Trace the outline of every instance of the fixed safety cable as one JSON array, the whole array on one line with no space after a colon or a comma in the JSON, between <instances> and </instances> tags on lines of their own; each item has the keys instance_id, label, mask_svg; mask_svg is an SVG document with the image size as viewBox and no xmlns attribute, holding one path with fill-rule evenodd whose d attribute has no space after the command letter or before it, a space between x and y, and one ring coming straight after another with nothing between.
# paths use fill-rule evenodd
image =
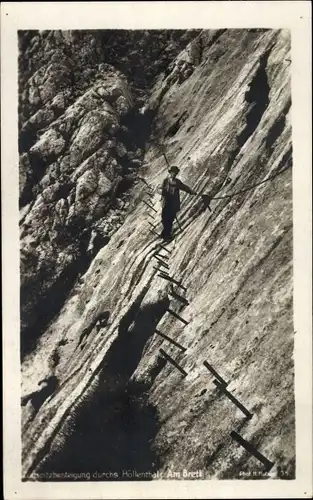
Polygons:
<instances>
[{"instance_id":1,"label":"fixed safety cable","mask_svg":"<svg viewBox=\"0 0 313 500\"><path fill-rule=\"evenodd\" d=\"M227 198L231 198L237 195L253 189L258 186L275 178L279 175L281 174L289 168L291 168L291 165L288 165L271 176L270 176L263 180L253 185L233 193L229 195L217 196L210 198L210 200L223 199Z\"/></svg>"}]
</instances>

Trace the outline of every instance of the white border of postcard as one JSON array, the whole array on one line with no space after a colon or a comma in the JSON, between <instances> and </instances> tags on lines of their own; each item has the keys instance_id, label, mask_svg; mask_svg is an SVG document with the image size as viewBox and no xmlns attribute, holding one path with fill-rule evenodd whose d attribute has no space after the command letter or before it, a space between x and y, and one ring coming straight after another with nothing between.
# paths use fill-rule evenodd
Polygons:
<instances>
[{"instance_id":1,"label":"white border of postcard","mask_svg":"<svg viewBox=\"0 0 313 500\"><path fill-rule=\"evenodd\" d=\"M312 391L311 286L312 267L311 254L311 101L311 6L309 1L250 1L154 2L4 2L1 6L1 72L2 198L3 347L4 392L4 482L6 499L42 499L169 498L310 498L312 494ZM83 483L68 482L52 483L29 483L21 481L20 398L19 301L18 149L17 106L17 29L108 29L191 28L215 29L220 28L285 28L291 30L292 42L292 121L293 133L294 284L295 359L296 363L295 393L296 397L296 480L232 480Z\"/></svg>"}]
</instances>

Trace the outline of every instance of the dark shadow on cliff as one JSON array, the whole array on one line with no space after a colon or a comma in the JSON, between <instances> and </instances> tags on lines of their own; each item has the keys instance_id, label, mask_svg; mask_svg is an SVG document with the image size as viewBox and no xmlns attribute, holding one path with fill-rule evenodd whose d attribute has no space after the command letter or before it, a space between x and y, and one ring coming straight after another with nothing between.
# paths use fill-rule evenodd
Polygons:
<instances>
[{"instance_id":1,"label":"dark shadow on cliff","mask_svg":"<svg viewBox=\"0 0 313 500\"><path fill-rule=\"evenodd\" d=\"M146 343L153 334L156 326L168 307L169 298L165 297L158 302L141 307L141 303L147 290L144 290L122 319L119 326L118 336L103 360L97 384L91 396L72 411L78 417L70 425L71 429L64 434L70 434L66 439L63 448L52 453L38 468L38 472L77 473L110 473L117 473L119 477L92 477L94 481L115 480L150 480L159 467L159 459L153 447L153 442L160 425L156 409L149 401L149 385L129 381L140 361ZM129 470L144 473L143 477L130 477L122 472Z\"/></svg>"},{"instance_id":2,"label":"dark shadow on cliff","mask_svg":"<svg viewBox=\"0 0 313 500\"><path fill-rule=\"evenodd\" d=\"M62 248L72 244L75 248L72 253L75 257L72 262L64 271L59 278L55 281L55 270L48 260L42 268L32 274L32 280L28 281L26 286L22 286L20 294L21 316L21 359L35 348L37 340L60 311L66 299L73 288L79 275L85 273L89 266L92 259L86 253L91 230L84 233L84 221L74 221L66 229L65 234L59 233L58 238L56 252L61 252ZM137 171L143 160L146 144L150 136L152 123L155 115L154 111L148 110L144 113L140 113L138 104L135 104L133 109L122 118L120 131L116 135L117 139L125 145L129 153L133 153L134 158L126 155L119 160L123 170L123 174L110 201L110 206L114 208L116 200L131 189L137 176ZM46 167L52 160L47 161L47 165L39 164L37 156L28 154L32 167L32 176L27 188L20 201L22 206L30 201L32 194L32 188L41 178ZM98 246L97 251L109 242L103 239ZM66 198L68 192L63 192L59 195ZM67 185L62 186L63 191L67 189Z\"/></svg>"},{"instance_id":3,"label":"dark shadow on cliff","mask_svg":"<svg viewBox=\"0 0 313 500\"><path fill-rule=\"evenodd\" d=\"M210 455L206 455L204 458L204 464L206 469L209 470L212 465L214 466L215 462L220 459L219 458L223 451L224 453L230 445L230 440L228 435L224 440L219 443L218 444L214 451ZM245 417L240 421L238 423L234 428L237 432L239 432L245 427L249 420L249 419Z\"/></svg>"}]
</instances>

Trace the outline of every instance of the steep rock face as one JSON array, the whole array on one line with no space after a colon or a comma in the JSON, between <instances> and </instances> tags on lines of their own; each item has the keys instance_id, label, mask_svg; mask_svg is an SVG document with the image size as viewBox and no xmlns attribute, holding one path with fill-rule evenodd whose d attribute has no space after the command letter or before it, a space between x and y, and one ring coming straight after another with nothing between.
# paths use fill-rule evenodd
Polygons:
<instances>
[{"instance_id":1,"label":"steep rock face","mask_svg":"<svg viewBox=\"0 0 313 500\"><path fill-rule=\"evenodd\" d=\"M117 61L127 59L130 45L138 39L141 50L137 49L137 69L145 65L139 53L154 40L152 47L158 55L166 46L162 61L156 60L155 66L148 70L145 93L161 66L171 59L194 35L193 31L184 33L185 38L176 42L174 32L144 32L144 37L137 32L119 31L115 37L109 32L87 31L29 31L20 33L19 121L21 236L21 341L23 355L31 350L48 323L58 311L77 277L86 270L90 260L87 250L93 231L97 231L96 249L108 241L112 233L123 219L123 210L129 199L128 191L136 181L138 168L142 163L147 132L149 124L138 112L138 92L135 85L137 76L130 72L129 79L115 67L103 62L116 53Z\"/></svg>"},{"instance_id":2,"label":"steep rock face","mask_svg":"<svg viewBox=\"0 0 313 500\"><path fill-rule=\"evenodd\" d=\"M155 117L141 174L145 182L134 186L123 224L112 234L109 242L98 252L54 319L23 362L23 478L34 478L38 472L73 472L135 469L139 472L161 472L165 478L171 469L177 472L203 470L203 478L233 478L248 470L263 471L260 463L229 437L234 429L275 464L271 471L273 477L294 476L293 328L292 319L292 227L290 89L290 68L286 60L290 54L289 32L280 31L244 30L222 30L201 33L157 81L142 112ZM167 173L162 148L170 162L180 166L180 178L198 192L205 192L211 199L211 212L199 198L184 196L174 241L163 250L148 221L156 223L155 232L160 232L160 196L157 189ZM88 166L90 154L71 169L66 162L67 180L75 185L75 202L91 196L91 210L86 212L81 203L80 216L86 220L92 218L98 202L97 190L106 195L110 178L94 160L92 171ZM85 155L85 148L99 148L98 133L104 134L105 127L113 127L121 110L107 111L112 104L101 98L101 104L87 111L92 114L91 124L84 125L85 110L68 147ZM248 408L253 417L249 420L216 386L203 361L208 361L228 384L227 390ZM56 128L33 145L35 153L43 156L45 140L53 152L62 150L62 136ZM78 101L60 119L66 125L75 122ZM47 193L58 205L59 214L70 217L54 190ZM184 372L179 371L159 352L160 348L173 358ZM158 266L177 281L175 285L157 270ZM88 93L80 98L93 103L93 97ZM36 202L29 220L36 221ZM144 198L153 206L149 213ZM162 262L154 257L156 250Z\"/></svg>"},{"instance_id":3,"label":"steep rock face","mask_svg":"<svg viewBox=\"0 0 313 500\"><path fill-rule=\"evenodd\" d=\"M123 116L131 110L132 100L127 85L119 75L113 72L105 74L95 82L93 86L64 111L61 116L49 124L48 128L22 157L23 165L32 166L31 171L38 179L33 189L36 193L35 201L26 206L22 221L21 247L22 255L22 293L24 308L22 312L22 329L25 333L27 343L27 332L37 320L38 295L43 294L48 301L57 292L56 285L65 277L69 277L76 262L81 260L89 236L88 231L94 221L101 221L111 206L114 195L124 177L130 174L131 161L122 163L127 151L125 147L117 138ZM28 189L33 179L25 174L25 180L21 185L21 198ZM102 226L102 236L108 236ZM36 258L33 262L34 246L36 250ZM86 233L85 242L81 235ZM42 174L39 178L39 168ZM38 281L38 274L42 277ZM29 299L31 293L34 298Z\"/></svg>"}]
</instances>

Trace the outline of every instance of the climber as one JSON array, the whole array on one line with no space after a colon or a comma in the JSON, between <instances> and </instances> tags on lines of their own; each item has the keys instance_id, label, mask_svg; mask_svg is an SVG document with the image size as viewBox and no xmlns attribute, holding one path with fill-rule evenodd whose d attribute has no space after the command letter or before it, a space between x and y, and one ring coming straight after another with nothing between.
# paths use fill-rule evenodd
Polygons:
<instances>
[{"instance_id":1,"label":"climber","mask_svg":"<svg viewBox=\"0 0 313 500\"><path fill-rule=\"evenodd\" d=\"M192 195L196 195L197 193L187 186L181 180L176 177L179 172L179 168L176 166L172 166L169 170L170 176L166 178L163 182L162 187L162 220L163 230L161 235L164 240L167 241L171 240L172 236L171 237L173 223L177 213L180 209L180 195L179 191L181 190L188 193Z\"/></svg>"}]
</instances>

